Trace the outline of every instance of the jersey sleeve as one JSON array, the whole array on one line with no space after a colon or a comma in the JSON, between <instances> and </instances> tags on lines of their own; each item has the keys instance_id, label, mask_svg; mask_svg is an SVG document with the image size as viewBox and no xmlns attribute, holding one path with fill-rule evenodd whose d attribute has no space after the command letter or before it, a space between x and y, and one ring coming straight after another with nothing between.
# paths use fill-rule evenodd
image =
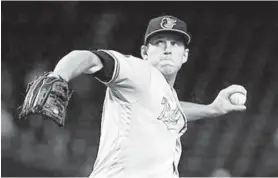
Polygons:
<instances>
[{"instance_id":1,"label":"jersey sleeve","mask_svg":"<svg viewBox=\"0 0 278 178\"><path fill-rule=\"evenodd\" d=\"M105 84L111 83L111 81L113 77L114 73L114 69L116 68L116 62L110 55L103 51L92 51L94 54L98 56L101 61L103 65L103 68L102 68L98 71L94 73L89 69L86 73L88 74L93 73L94 76L95 77L100 81Z\"/></svg>"},{"instance_id":2,"label":"jersey sleeve","mask_svg":"<svg viewBox=\"0 0 278 178\"><path fill-rule=\"evenodd\" d=\"M124 101L131 102L135 102L139 100L144 92L148 87L150 83L151 75L151 66L146 62L141 59L135 57L130 55L124 55L118 52L111 50L99 50L94 53L99 57L103 64L103 68L94 74L97 79L111 89L114 95L118 98Z\"/></svg>"}]
</instances>

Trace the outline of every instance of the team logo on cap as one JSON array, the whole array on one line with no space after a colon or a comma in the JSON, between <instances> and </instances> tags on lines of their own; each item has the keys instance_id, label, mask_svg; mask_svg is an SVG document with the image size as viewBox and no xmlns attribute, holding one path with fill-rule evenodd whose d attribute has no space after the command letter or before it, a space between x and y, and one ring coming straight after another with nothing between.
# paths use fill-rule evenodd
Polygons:
<instances>
[{"instance_id":1,"label":"team logo on cap","mask_svg":"<svg viewBox=\"0 0 278 178\"><path fill-rule=\"evenodd\" d=\"M176 21L178 21L169 17L164 17L161 21L161 23L160 24L163 29L171 29L176 25Z\"/></svg>"}]
</instances>

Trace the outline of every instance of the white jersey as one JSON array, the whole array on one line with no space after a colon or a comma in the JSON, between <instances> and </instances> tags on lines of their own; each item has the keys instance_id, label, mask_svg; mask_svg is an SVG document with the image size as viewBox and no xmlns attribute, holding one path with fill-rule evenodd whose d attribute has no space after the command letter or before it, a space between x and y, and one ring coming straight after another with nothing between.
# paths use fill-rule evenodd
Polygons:
<instances>
[{"instance_id":1,"label":"white jersey","mask_svg":"<svg viewBox=\"0 0 278 178\"><path fill-rule=\"evenodd\" d=\"M100 144L96 161L95 160L94 169L89 178L178 178L178 171L177 167L181 156L181 148L180 137L186 130L186 118L179 103L175 90L169 85L164 77L159 71L144 60L131 56L124 55L115 51L107 50L102 50L106 53L113 57L115 64L113 76L109 82L105 83L107 86L106 96L104 102L103 112L101 126L101 131Z\"/></svg>"}]
</instances>

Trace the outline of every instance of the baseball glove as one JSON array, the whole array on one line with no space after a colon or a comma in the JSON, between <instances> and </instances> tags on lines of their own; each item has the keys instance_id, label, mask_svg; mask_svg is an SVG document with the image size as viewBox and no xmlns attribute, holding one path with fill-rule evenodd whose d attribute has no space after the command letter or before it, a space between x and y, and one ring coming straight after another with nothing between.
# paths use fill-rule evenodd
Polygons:
<instances>
[{"instance_id":1,"label":"baseball glove","mask_svg":"<svg viewBox=\"0 0 278 178\"><path fill-rule=\"evenodd\" d=\"M68 87L68 83L60 77L48 76L51 72L39 76L38 78L30 82L27 87L26 92L26 96L23 104L19 109L19 119L23 119L32 114L41 114L47 118L52 120L60 126L64 126L66 114L67 107L71 96L73 91Z\"/></svg>"}]
</instances>

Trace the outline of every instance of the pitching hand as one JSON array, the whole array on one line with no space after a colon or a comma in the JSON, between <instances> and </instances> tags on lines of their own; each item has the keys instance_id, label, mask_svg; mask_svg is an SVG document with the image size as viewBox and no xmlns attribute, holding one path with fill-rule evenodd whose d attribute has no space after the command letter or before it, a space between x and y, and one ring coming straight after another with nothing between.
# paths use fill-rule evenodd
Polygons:
<instances>
[{"instance_id":1,"label":"pitching hand","mask_svg":"<svg viewBox=\"0 0 278 178\"><path fill-rule=\"evenodd\" d=\"M240 105L241 104L237 105L233 104L230 99L230 96L235 93L241 93L246 96L247 96L247 92L245 88L243 86L237 85L233 85L221 90L218 95L215 99L210 105L217 113L217 115L222 115L228 113L232 111L242 111L246 110L246 106L244 104Z\"/></svg>"}]
</instances>

